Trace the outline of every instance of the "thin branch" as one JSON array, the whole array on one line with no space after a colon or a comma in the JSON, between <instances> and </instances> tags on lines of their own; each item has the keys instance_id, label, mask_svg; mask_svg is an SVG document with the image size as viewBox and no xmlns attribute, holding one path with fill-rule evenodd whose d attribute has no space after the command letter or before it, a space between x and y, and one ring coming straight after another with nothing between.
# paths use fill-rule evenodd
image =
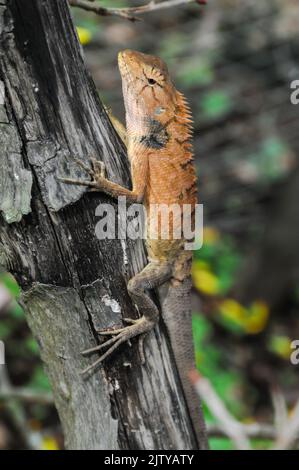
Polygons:
<instances>
[{"instance_id":1,"label":"thin branch","mask_svg":"<svg viewBox=\"0 0 299 470\"><path fill-rule=\"evenodd\" d=\"M229 412L220 398L215 392L211 384L207 379L202 377L195 369L188 374L199 396L207 405L219 423L206 426L210 436L227 436L233 441L238 449L248 449L250 445L248 439L256 437L271 439L275 439L274 450L284 450L291 449L299 438L299 398L288 419L286 406L284 397L277 388L272 390L272 398L275 416L275 426L259 423L244 424L237 421Z\"/></svg>"},{"instance_id":2,"label":"thin branch","mask_svg":"<svg viewBox=\"0 0 299 470\"><path fill-rule=\"evenodd\" d=\"M278 386L273 386L271 390L271 396L274 413L274 424L277 431L278 441L283 436L286 429L288 425L288 414L286 401L281 391Z\"/></svg>"},{"instance_id":3,"label":"thin branch","mask_svg":"<svg viewBox=\"0 0 299 470\"><path fill-rule=\"evenodd\" d=\"M247 424L239 423L247 437L252 438L273 439L277 439L277 432L274 426L269 424L257 423L253 423ZM212 423L214 424L207 424L207 431L209 436L216 437L228 437L226 432L221 425Z\"/></svg>"},{"instance_id":4,"label":"thin branch","mask_svg":"<svg viewBox=\"0 0 299 470\"><path fill-rule=\"evenodd\" d=\"M10 387L9 389L3 390L0 389L0 401L13 400L13 399L21 401L25 403L36 403L46 405L53 405L54 401L53 396L49 393L37 392L29 390L25 388L19 387Z\"/></svg>"},{"instance_id":5,"label":"thin branch","mask_svg":"<svg viewBox=\"0 0 299 470\"><path fill-rule=\"evenodd\" d=\"M140 19L135 16L134 16L128 12L124 9L118 8L108 8L102 7L98 5L91 4L91 2L87 0L69 0L69 4L74 7L77 7L87 11L89 11L101 16L116 16L121 17L133 22L138 20Z\"/></svg>"},{"instance_id":6,"label":"thin branch","mask_svg":"<svg viewBox=\"0 0 299 470\"><path fill-rule=\"evenodd\" d=\"M91 0L69 0L69 4L74 7L78 7L87 11L90 11L101 16L116 16L121 17L133 22L140 20L139 15L146 13L164 9L176 7L193 3L205 5L207 0L167 0L163 2L158 3L157 4L155 0L151 0L148 4L138 7L118 8L103 7L95 4L91 4Z\"/></svg>"},{"instance_id":7,"label":"thin branch","mask_svg":"<svg viewBox=\"0 0 299 470\"><path fill-rule=\"evenodd\" d=\"M246 450L250 449L250 443L245 432L243 425L234 418L227 409L223 402L215 392L209 380L203 377L195 370L192 370L189 375L195 389L199 396L207 405L212 413L219 422L219 425L223 431L234 443L237 449L242 450Z\"/></svg>"},{"instance_id":8,"label":"thin branch","mask_svg":"<svg viewBox=\"0 0 299 470\"><path fill-rule=\"evenodd\" d=\"M26 416L22 405L15 400L10 397L7 397L7 402L6 407L14 424L27 448L30 449L37 449L31 438L31 431L28 426ZM6 369L4 365L0 365L0 393L9 394L10 390L12 390L12 386Z\"/></svg>"},{"instance_id":9,"label":"thin branch","mask_svg":"<svg viewBox=\"0 0 299 470\"><path fill-rule=\"evenodd\" d=\"M293 444L299 439L299 398L293 409L290 417L284 430L283 434L280 434L273 448L273 449L278 450L286 450L292 448Z\"/></svg>"},{"instance_id":10,"label":"thin branch","mask_svg":"<svg viewBox=\"0 0 299 470\"><path fill-rule=\"evenodd\" d=\"M189 4L194 3L205 5L207 2L207 0L168 0L161 2L157 3L155 2L157 1L153 0L147 4L143 6L135 7L133 7L122 9L134 14L140 14L159 10L164 9L166 9L175 7Z\"/></svg>"}]
</instances>

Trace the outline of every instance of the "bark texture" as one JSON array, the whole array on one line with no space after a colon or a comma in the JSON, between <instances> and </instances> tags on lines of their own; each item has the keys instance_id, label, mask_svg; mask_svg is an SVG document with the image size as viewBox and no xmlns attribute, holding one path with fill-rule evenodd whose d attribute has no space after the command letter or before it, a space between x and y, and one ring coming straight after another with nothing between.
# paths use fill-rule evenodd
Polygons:
<instances>
[{"instance_id":1,"label":"bark texture","mask_svg":"<svg viewBox=\"0 0 299 470\"><path fill-rule=\"evenodd\" d=\"M38 341L64 431L67 447L78 449L122 448L149 449L193 449L195 441L168 340L162 324L145 340L146 365L141 367L136 342L130 348L126 345L93 374L85 379L78 372L98 356L83 358L80 353L82 349L94 346L99 341L95 329L122 324L121 318L137 315L126 291L127 280L144 266L145 256L141 243L115 240L100 241L95 237L96 207L109 199L99 194L84 194L84 189L60 185L56 176L85 177L80 168L74 163L72 156L87 160L89 156L99 156L106 166L108 178L129 186L128 163L121 143L117 137L101 104L94 86L86 70L66 0L0 0L0 265L15 275L23 290L22 301L26 310L29 324Z\"/></svg>"}]
</instances>

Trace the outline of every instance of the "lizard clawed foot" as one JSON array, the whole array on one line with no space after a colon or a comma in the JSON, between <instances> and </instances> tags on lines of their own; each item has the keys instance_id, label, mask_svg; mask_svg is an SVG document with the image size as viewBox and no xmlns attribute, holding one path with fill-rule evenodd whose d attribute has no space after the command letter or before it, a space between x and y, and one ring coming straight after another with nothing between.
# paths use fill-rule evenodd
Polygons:
<instances>
[{"instance_id":1,"label":"lizard clawed foot","mask_svg":"<svg viewBox=\"0 0 299 470\"><path fill-rule=\"evenodd\" d=\"M58 177L58 180L64 183L68 184L85 186L89 187L91 191L97 190L101 189L103 180L105 179L105 174L106 172L104 163L94 158L90 158L91 168L76 157L72 157L76 164L82 168L91 178L91 180L85 180L69 178L62 177Z\"/></svg>"},{"instance_id":2,"label":"lizard clawed foot","mask_svg":"<svg viewBox=\"0 0 299 470\"><path fill-rule=\"evenodd\" d=\"M83 355L87 355L99 351L108 346L110 346L108 350L104 354L92 364L83 370L80 374L85 374L92 370L99 364L123 343L129 340L134 337L139 335L139 350L142 362L143 363L145 362L145 358L144 354L143 345L145 335L155 326L155 322L143 316L136 320L126 319L127 322L133 322L133 324L120 329L114 330L108 330L99 333L105 335L112 335L112 338L97 346L89 349L82 352Z\"/></svg>"},{"instance_id":3,"label":"lizard clawed foot","mask_svg":"<svg viewBox=\"0 0 299 470\"><path fill-rule=\"evenodd\" d=\"M118 334L123 331L127 327L125 327L118 329L102 330L98 330L97 333L99 335L105 336ZM123 318L123 321L126 323L130 324L134 324L138 323L140 319Z\"/></svg>"}]
</instances>

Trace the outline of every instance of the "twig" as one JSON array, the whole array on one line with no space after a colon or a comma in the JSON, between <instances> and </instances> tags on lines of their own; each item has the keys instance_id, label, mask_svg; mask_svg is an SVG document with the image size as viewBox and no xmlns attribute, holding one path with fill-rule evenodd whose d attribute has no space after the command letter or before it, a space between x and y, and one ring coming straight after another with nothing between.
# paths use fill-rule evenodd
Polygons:
<instances>
[{"instance_id":1,"label":"twig","mask_svg":"<svg viewBox=\"0 0 299 470\"><path fill-rule=\"evenodd\" d=\"M269 424L257 423L253 423L247 424L239 423L247 437L252 438L273 439L277 439L277 432L274 426ZM226 432L221 425L217 424L207 424L207 431L209 436L220 437L227 436Z\"/></svg>"},{"instance_id":2,"label":"twig","mask_svg":"<svg viewBox=\"0 0 299 470\"><path fill-rule=\"evenodd\" d=\"M96 5L91 4L88 0L69 0L69 4L74 7L77 7L87 11L89 11L101 16L116 16L121 17L133 22L138 20L140 19L135 16L134 16L128 12L124 9L118 8L107 8Z\"/></svg>"},{"instance_id":3,"label":"twig","mask_svg":"<svg viewBox=\"0 0 299 470\"><path fill-rule=\"evenodd\" d=\"M285 400L280 391L276 388L272 390L272 398L275 416L275 426L260 423L244 424L237 421L229 412L222 401L215 392L209 381L201 376L196 370L190 371L190 378L199 396L207 405L219 423L206 426L210 436L227 436L234 442L237 449L250 449L250 444L247 438L264 438L277 440L272 449L279 450L286 450L292 448L293 444L299 439L299 398L293 409L290 418L288 418Z\"/></svg>"},{"instance_id":4,"label":"twig","mask_svg":"<svg viewBox=\"0 0 299 470\"><path fill-rule=\"evenodd\" d=\"M140 20L139 15L146 13L164 9L169 8L185 5L193 3L202 4L202 5L206 4L206 0L167 0L163 2L158 3L157 4L155 0L151 0L148 4L138 7L118 8L103 7L98 5L91 4L91 0L69 0L69 4L74 7L77 7L89 11L93 12L101 16L116 16L121 17L133 22Z\"/></svg>"},{"instance_id":5,"label":"twig","mask_svg":"<svg viewBox=\"0 0 299 470\"><path fill-rule=\"evenodd\" d=\"M22 387L14 387L11 383L5 366L0 364L0 400L6 400L6 407L14 424L27 448L35 450L39 448L32 436L32 432L27 423L27 420L23 405L24 404L19 402L25 402L45 404L53 404L54 402L52 395L48 393L33 392Z\"/></svg>"},{"instance_id":6,"label":"twig","mask_svg":"<svg viewBox=\"0 0 299 470\"><path fill-rule=\"evenodd\" d=\"M29 390L25 388L19 387L18 388L14 387L10 387L9 389L3 390L0 389L0 400L8 400L13 399L21 401L27 403L37 403L46 405L50 405L54 404L53 396L49 393L37 392Z\"/></svg>"},{"instance_id":7,"label":"twig","mask_svg":"<svg viewBox=\"0 0 299 470\"><path fill-rule=\"evenodd\" d=\"M250 449L250 443L246 435L244 428L229 412L222 401L215 392L211 384L207 379L202 377L196 370L192 370L189 375L192 382L199 396L208 406L212 413L219 422L219 425L223 431L234 443L237 449L242 450L246 450Z\"/></svg>"},{"instance_id":8,"label":"twig","mask_svg":"<svg viewBox=\"0 0 299 470\"><path fill-rule=\"evenodd\" d=\"M31 439L31 431L27 424L26 416L23 407L15 400L9 397L7 400L7 409L9 412L11 418L23 441L28 449L36 449L36 447L33 443ZM0 389L1 393L8 393L12 388L6 369L4 365L0 365Z\"/></svg>"},{"instance_id":9,"label":"twig","mask_svg":"<svg viewBox=\"0 0 299 470\"><path fill-rule=\"evenodd\" d=\"M299 439L299 398L292 411L291 416L288 420L287 424L284 429L283 433L280 433L276 443L273 447L274 450L285 450L290 449L295 442Z\"/></svg>"},{"instance_id":10,"label":"twig","mask_svg":"<svg viewBox=\"0 0 299 470\"><path fill-rule=\"evenodd\" d=\"M179 6L194 3L205 5L207 2L207 0L168 0L157 3L155 2L157 1L153 0L148 3L148 4L141 6L137 7L133 7L122 9L130 12L134 14L137 14L150 12Z\"/></svg>"},{"instance_id":11,"label":"twig","mask_svg":"<svg viewBox=\"0 0 299 470\"><path fill-rule=\"evenodd\" d=\"M271 390L271 395L272 403L274 411L274 424L277 432L278 440L284 435L285 430L288 425L288 414L286 402L284 397L281 391L277 386L273 386Z\"/></svg>"}]
</instances>

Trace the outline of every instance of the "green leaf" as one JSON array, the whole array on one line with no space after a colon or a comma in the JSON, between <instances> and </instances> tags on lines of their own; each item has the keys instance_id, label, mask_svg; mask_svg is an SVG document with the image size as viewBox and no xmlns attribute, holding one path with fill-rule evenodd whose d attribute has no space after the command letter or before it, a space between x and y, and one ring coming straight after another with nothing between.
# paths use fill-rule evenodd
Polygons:
<instances>
[{"instance_id":1,"label":"green leaf","mask_svg":"<svg viewBox=\"0 0 299 470\"><path fill-rule=\"evenodd\" d=\"M200 344L211 334L212 328L210 324L203 315L198 314L194 314L192 317L192 326L193 330L194 342L199 345Z\"/></svg>"},{"instance_id":2,"label":"green leaf","mask_svg":"<svg viewBox=\"0 0 299 470\"><path fill-rule=\"evenodd\" d=\"M267 179L272 181L277 179L286 172L285 171L284 157L288 151L288 149L285 143L276 137L272 137L267 139L263 142L258 162L262 176Z\"/></svg>"},{"instance_id":3,"label":"green leaf","mask_svg":"<svg viewBox=\"0 0 299 470\"><path fill-rule=\"evenodd\" d=\"M39 349L38 345L36 341L33 337L30 337L26 339L25 343L26 347L29 351L35 355L39 355Z\"/></svg>"},{"instance_id":4,"label":"green leaf","mask_svg":"<svg viewBox=\"0 0 299 470\"><path fill-rule=\"evenodd\" d=\"M268 450L272 448L273 444L273 440L268 439L264 439L260 438L261 439L252 439L251 442L252 448L258 450Z\"/></svg>"},{"instance_id":5,"label":"green leaf","mask_svg":"<svg viewBox=\"0 0 299 470\"><path fill-rule=\"evenodd\" d=\"M232 107L232 101L230 95L226 91L222 90L215 90L205 94L202 99L201 106L204 117L211 119L220 117L230 111Z\"/></svg>"},{"instance_id":6,"label":"green leaf","mask_svg":"<svg viewBox=\"0 0 299 470\"><path fill-rule=\"evenodd\" d=\"M190 87L196 85L206 86L210 84L214 79L214 72L212 66L208 60L203 59L198 63L194 62L194 58L193 60L182 65L178 74L178 78L183 86Z\"/></svg>"},{"instance_id":7,"label":"green leaf","mask_svg":"<svg viewBox=\"0 0 299 470\"><path fill-rule=\"evenodd\" d=\"M263 141L262 148L262 149L265 154L266 155L274 158L278 156L281 156L287 149L286 143L276 137L271 137Z\"/></svg>"},{"instance_id":8,"label":"green leaf","mask_svg":"<svg viewBox=\"0 0 299 470\"><path fill-rule=\"evenodd\" d=\"M0 324L0 340L5 340L10 335L13 330L12 326L10 323L10 322L4 320L4 321L2 320Z\"/></svg>"},{"instance_id":9,"label":"green leaf","mask_svg":"<svg viewBox=\"0 0 299 470\"><path fill-rule=\"evenodd\" d=\"M210 438L209 439L210 449L213 450L232 450L235 448L230 440L230 439L223 437L212 437Z\"/></svg>"},{"instance_id":10,"label":"green leaf","mask_svg":"<svg viewBox=\"0 0 299 470\"><path fill-rule=\"evenodd\" d=\"M50 391L51 389L50 384L46 375L41 365L37 366L33 374L29 383L29 386L34 389L42 391Z\"/></svg>"},{"instance_id":11,"label":"green leaf","mask_svg":"<svg viewBox=\"0 0 299 470\"><path fill-rule=\"evenodd\" d=\"M186 48L188 47L188 43L185 35L179 32L175 32L168 35L160 41L160 43L158 55L162 57L168 64L175 60L180 55L185 52Z\"/></svg>"},{"instance_id":12,"label":"green leaf","mask_svg":"<svg viewBox=\"0 0 299 470\"><path fill-rule=\"evenodd\" d=\"M16 302L13 302L12 308L11 309L11 313L12 317L16 319L21 320L25 319L25 313L21 306Z\"/></svg>"},{"instance_id":13,"label":"green leaf","mask_svg":"<svg viewBox=\"0 0 299 470\"><path fill-rule=\"evenodd\" d=\"M21 291L19 286L15 279L11 274L7 273L4 273L0 274L0 282L4 284L4 286L8 289L12 296L16 298L19 297Z\"/></svg>"},{"instance_id":14,"label":"green leaf","mask_svg":"<svg viewBox=\"0 0 299 470\"><path fill-rule=\"evenodd\" d=\"M246 161L251 165L255 172L257 181L260 182L265 183L274 181L280 178L287 173L290 169L292 154L287 143L275 136L271 136L264 140L259 148L254 152L246 156Z\"/></svg>"}]
</instances>

